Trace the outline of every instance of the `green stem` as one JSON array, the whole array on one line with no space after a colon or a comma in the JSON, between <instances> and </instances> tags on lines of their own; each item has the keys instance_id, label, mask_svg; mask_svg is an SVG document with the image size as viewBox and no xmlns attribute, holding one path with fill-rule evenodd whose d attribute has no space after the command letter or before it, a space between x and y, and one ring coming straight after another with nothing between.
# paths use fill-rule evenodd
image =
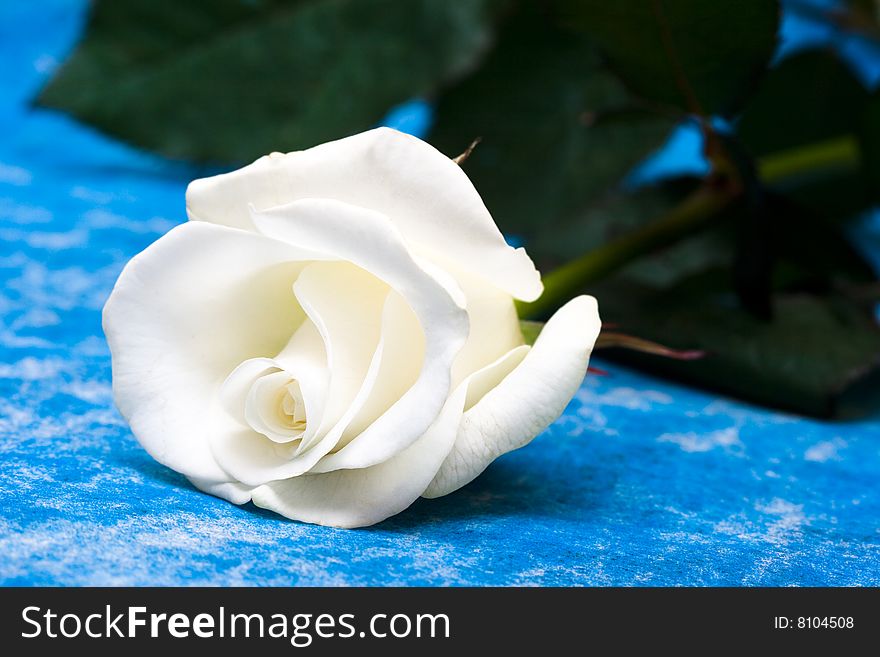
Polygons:
<instances>
[{"instance_id":1,"label":"green stem","mask_svg":"<svg viewBox=\"0 0 880 657\"><path fill-rule=\"evenodd\" d=\"M624 266L636 258L655 252L699 231L710 223L717 213L738 197L740 190L734 174L722 155L714 163L714 171L728 175L727 184L713 184L711 179L663 217L631 233L610 242L552 271L544 277L545 291L539 299L531 303L517 302L517 308L520 318L529 319L546 317L571 297L581 292L585 287ZM849 136L771 154L759 159L758 168L761 181L772 183L809 173L840 169L857 166L860 157L858 144Z\"/></svg>"},{"instance_id":2,"label":"green stem","mask_svg":"<svg viewBox=\"0 0 880 657\"><path fill-rule=\"evenodd\" d=\"M758 160L758 169L761 180L772 183L807 173L814 173L857 168L860 161L860 150L856 139L850 136L846 136L770 154Z\"/></svg>"},{"instance_id":3,"label":"green stem","mask_svg":"<svg viewBox=\"0 0 880 657\"><path fill-rule=\"evenodd\" d=\"M574 295L580 293L586 285L599 279L639 257L663 248L702 228L737 195L729 189L706 184L687 197L682 203L660 219L594 250L552 271L543 278L545 290L542 296L532 303L517 302L518 315L523 319L545 317Z\"/></svg>"}]
</instances>

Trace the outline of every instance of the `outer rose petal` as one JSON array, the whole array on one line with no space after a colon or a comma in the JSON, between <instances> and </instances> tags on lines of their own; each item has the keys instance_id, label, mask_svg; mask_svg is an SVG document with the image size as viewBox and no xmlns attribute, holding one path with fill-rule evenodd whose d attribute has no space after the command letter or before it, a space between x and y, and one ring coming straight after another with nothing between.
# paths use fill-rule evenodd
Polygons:
<instances>
[{"instance_id":1,"label":"outer rose petal","mask_svg":"<svg viewBox=\"0 0 880 657\"><path fill-rule=\"evenodd\" d=\"M515 306L510 295L464 272L453 270L454 275L465 297L470 326L470 330L467 341L457 357L453 367L453 388L468 376L495 361L509 351L523 344L523 339Z\"/></svg>"},{"instance_id":2,"label":"outer rose petal","mask_svg":"<svg viewBox=\"0 0 880 657\"><path fill-rule=\"evenodd\" d=\"M601 326L595 298L581 295L570 301L556 312L546 324L534 346L517 367L464 414L454 446L432 482L423 493L424 497L434 498L450 493L473 480L498 456L527 444L554 421L563 411L582 382L593 346Z\"/></svg>"},{"instance_id":3,"label":"outer rose petal","mask_svg":"<svg viewBox=\"0 0 880 657\"><path fill-rule=\"evenodd\" d=\"M275 355L285 344L304 316L293 296L291 286L302 266L297 260L313 257L304 251L260 235L217 225L190 223L176 227L130 261L121 274L103 311L103 324L112 355L112 374L115 402L141 444L158 461L191 478L202 480L204 485L230 480L212 456L207 439L206 413L212 407L220 384L235 366L249 358Z\"/></svg>"},{"instance_id":4,"label":"outer rose petal","mask_svg":"<svg viewBox=\"0 0 880 657\"><path fill-rule=\"evenodd\" d=\"M308 474L263 485L251 491L252 499L257 506L269 509L291 519L324 525L348 528L367 526L377 523L404 510L416 500L431 480L453 444L463 408L467 386L460 386L425 434L410 446L384 462L367 468L335 471L321 474Z\"/></svg>"},{"instance_id":5,"label":"outer rose petal","mask_svg":"<svg viewBox=\"0 0 880 657\"><path fill-rule=\"evenodd\" d=\"M218 482L211 480L204 480L192 477L188 478L195 487L204 492L224 499L234 504L241 505L251 501L251 487L235 482Z\"/></svg>"},{"instance_id":6,"label":"outer rose petal","mask_svg":"<svg viewBox=\"0 0 880 657\"><path fill-rule=\"evenodd\" d=\"M372 210L388 216L407 241L420 246L419 251L432 251L451 259L461 268L485 279L495 286L522 300L535 300L543 289L539 275L526 251L508 246L473 185L458 165L424 141L388 128L379 128L354 136L320 145L305 151L267 156L242 169L191 183L187 191L187 210L191 220L204 221L253 230L249 204L261 211L305 198L333 199Z\"/></svg>"}]
</instances>

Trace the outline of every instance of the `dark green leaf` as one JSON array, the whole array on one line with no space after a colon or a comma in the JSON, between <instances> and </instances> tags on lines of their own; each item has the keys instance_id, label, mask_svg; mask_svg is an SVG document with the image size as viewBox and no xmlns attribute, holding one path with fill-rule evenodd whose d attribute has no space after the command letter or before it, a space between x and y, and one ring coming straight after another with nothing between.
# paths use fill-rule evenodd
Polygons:
<instances>
[{"instance_id":1,"label":"dark green leaf","mask_svg":"<svg viewBox=\"0 0 880 657\"><path fill-rule=\"evenodd\" d=\"M769 319L773 312L771 296L775 290L809 290L827 292L839 284L873 282L876 278L873 268L851 244L838 222L829 221L810 207L802 205L784 196L768 190L752 201L742 203L732 209L738 233L738 245L734 268L734 287L743 306L759 318Z\"/></svg>"},{"instance_id":2,"label":"dark green leaf","mask_svg":"<svg viewBox=\"0 0 880 657\"><path fill-rule=\"evenodd\" d=\"M859 123L859 117L867 97L867 92L846 64L830 51L819 50L800 53L787 58L771 70L746 108L738 124L737 131L744 144L754 156L758 157L853 135Z\"/></svg>"},{"instance_id":3,"label":"dark green leaf","mask_svg":"<svg viewBox=\"0 0 880 657\"><path fill-rule=\"evenodd\" d=\"M770 187L784 194L802 207L810 209L811 213L828 222L841 224L853 218L870 207L873 201L871 194L876 195L877 189L876 185L871 185L866 177L868 171L859 164L858 168L854 167L833 171L816 171L774 182Z\"/></svg>"},{"instance_id":4,"label":"dark green leaf","mask_svg":"<svg viewBox=\"0 0 880 657\"><path fill-rule=\"evenodd\" d=\"M638 162L661 143L673 125L670 120L629 110L630 99L617 80L600 67L591 46L583 37L560 32L530 4L512 16L502 30L498 45L480 69L441 96L436 103L436 124L430 140L451 157L463 151L475 136L484 138L462 167L475 183L502 230L529 238L554 230L560 221L575 216L619 181Z\"/></svg>"},{"instance_id":5,"label":"dark green leaf","mask_svg":"<svg viewBox=\"0 0 880 657\"><path fill-rule=\"evenodd\" d=\"M621 271L620 275L629 281L652 285L670 285L696 272L711 266L728 268L732 266L733 254L731 227L719 216L718 226L713 229L702 232L681 241L655 254L638 259Z\"/></svg>"},{"instance_id":6,"label":"dark green leaf","mask_svg":"<svg viewBox=\"0 0 880 657\"><path fill-rule=\"evenodd\" d=\"M697 361L683 363L630 352L610 352L613 358L692 383L765 404L827 418L838 411L845 395L858 383L869 379L880 366L880 333L869 311L843 298L798 294L778 295L774 301L776 312L773 322L762 321L739 309L732 293L728 292L727 272L703 272L665 290L616 281L603 284L592 290L600 298L603 320L620 324L621 330L676 348L705 350L708 355Z\"/></svg>"},{"instance_id":7,"label":"dark green leaf","mask_svg":"<svg viewBox=\"0 0 880 657\"><path fill-rule=\"evenodd\" d=\"M372 127L393 104L428 93L470 69L490 44L493 0L413 0L403 3L386 0L271 0L244 2L240 0L156 2L152 0L99 0L94 4L85 39L39 97L39 104L65 110L111 134L175 158L224 161L248 160L268 152L298 149Z\"/></svg>"},{"instance_id":8,"label":"dark green leaf","mask_svg":"<svg viewBox=\"0 0 880 657\"><path fill-rule=\"evenodd\" d=\"M565 262L597 248L654 220L663 215L695 189L697 180L691 179L681 179L635 190L616 188L594 199L582 210L558 223L554 230L545 230L528 243L529 254L544 264Z\"/></svg>"},{"instance_id":9,"label":"dark green leaf","mask_svg":"<svg viewBox=\"0 0 880 657\"><path fill-rule=\"evenodd\" d=\"M837 282L865 283L877 280L874 270L857 249L853 247L839 223L827 221L810 207L798 204L789 199L771 194L770 208L776 220L778 256L783 265L788 264L790 268L785 279L777 278L776 289L780 289L779 282L787 286L819 283L826 289ZM793 276L790 267L796 267L801 277Z\"/></svg>"},{"instance_id":10,"label":"dark green leaf","mask_svg":"<svg viewBox=\"0 0 880 657\"><path fill-rule=\"evenodd\" d=\"M762 193L747 197L742 203L737 229L737 248L733 266L733 285L741 307L756 317L762 319L771 319L773 312L772 293L773 275L778 255L779 244L782 240L779 218L771 199Z\"/></svg>"},{"instance_id":11,"label":"dark green leaf","mask_svg":"<svg viewBox=\"0 0 880 657\"><path fill-rule=\"evenodd\" d=\"M865 164L871 166L865 140L876 127L870 120L865 120L869 99L868 93L846 64L830 51L818 50L800 53L785 60L772 70L743 114L737 129L741 141L752 155L759 158L759 175L764 182L825 219L839 222L850 218L870 204L871 186L866 176Z\"/></svg>"},{"instance_id":12,"label":"dark green leaf","mask_svg":"<svg viewBox=\"0 0 880 657\"><path fill-rule=\"evenodd\" d=\"M754 205L743 202L735 203L715 217L711 227L655 254L638 259L619 272L628 281L653 286L669 286L691 275L710 267L728 271L728 283L735 283L735 265L739 259L741 267L753 248L763 251L759 259L774 265L770 287L763 293L814 290L828 291L838 284L862 284L877 280L872 267L851 244L839 225L824 220L809 209L768 191L763 209L750 221L746 215L757 210ZM674 198L661 188L645 190L646 197L638 196L623 203L619 213L610 207L609 212L625 220L627 207L637 207L639 202L666 197L670 200ZM743 227L751 222L758 225L752 225L748 235L744 235ZM766 224L764 233L755 234L763 220ZM756 247L746 237L752 237L763 245Z\"/></svg>"},{"instance_id":13,"label":"dark green leaf","mask_svg":"<svg viewBox=\"0 0 880 657\"><path fill-rule=\"evenodd\" d=\"M592 36L601 46L612 66L633 91L648 101L694 114L730 114L736 111L766 67L775 49L779 10L778 3L772 0L709 1L700 0L562 0L563 21L568 25Z\"/></svg>"}]
</instances>

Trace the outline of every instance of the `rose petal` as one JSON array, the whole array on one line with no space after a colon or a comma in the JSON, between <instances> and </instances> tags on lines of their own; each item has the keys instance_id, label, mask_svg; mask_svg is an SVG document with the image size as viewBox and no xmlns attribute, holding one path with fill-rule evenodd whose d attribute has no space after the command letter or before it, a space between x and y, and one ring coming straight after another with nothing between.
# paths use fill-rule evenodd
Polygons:
<instances>
[{"instance_id":1,"label":"rose petal","mask_svg":"<svg viewBox=\"0 0 880 657\"><path fill-rule=\"evenodd\" d=\"M322 474L309 474L260 486L251 492L253 501L257 506L269 509L291 519L323 525L350 528L372 525L404 510L416 500L430 481L451 448L461 416L466 390L464 385L448 400L440 414L424 434L407 448L382 463L368 468L349 470L339 470Z\"/></svg>"},{"instance_id":2,"label":"rose petal","mask_svg":"<svg viewBox=\"0 0 880 657\"><path fill-rule=\"evenodd\" d=\"M274 442L287 443L302 437L302 431L289 427L281 416L282 401L287 392L287 385L291 380L291 374L283 370L266 374L255 381L248 394L245 403L245 416L248 425Z\"/></svg>"},{"instance_id":3,"label":"rose petal","mask_svg":"<svg viewBox=\"0 0 880 657\"><path fill-rule=\"evenodd\" d=\"M517 367L464 414L454 446L435 477L424 493L425 497L438 497L449 493L470 482L500 455L525 445L546 428L562 413L583 380L592 348L600 329L600 322L595 298L581 295L569 302L555 313L545 326L531 350Z\"/></svg>"},{"instance_id":4,"label":"rose petal","mask_svg":"<svg viewBox=\"0 0 880 657\"><path fill-rule=\"evenodd\" d=\"M254 358L245 361L235 368L224 381L219 392L219 398L222 408L242 426L249 426L244 412L247 396L251 388L257 379L265 374L280 369L277 363L272 358Z\"/></svg>"},{"instance_id":5,"label":"rose petal","mask_svg":"<svg viewBox=\"0 0 880 657\"><path fill-rule=\"evenodd\" d=\"M275 355L305 317L290 289L303 264L297 261L311 256L304 251L257 234L205 223L191 223L176 227L130 261L121 274L104 309L103 324L112 355L114 394L117 406L141 444L157 460L187 476L209 482L229 480L210 452L205 418L221 384L231 370L244 360Z\"/></svg>"},{"instance_id":6,"label":"rose petal","mask_svg":"<svg viewBox=\"0 0 880 657\"><path fill-rule=\"evenodd\" d=\"M209 417L210 443L212 452L216 460L232 479L247 486L253 487L286 476L285 470L302 471L308 469L301 466L301 461L291 466L296 457L299 443L276 442L248 426L243 426L233 421L230 416L215 409Z\"/></svg>"},{"instance_id":7,"label":"rose petal","mask_svg":"<svg viewBox=\"0 0 880 657\"><path fill-rule=\"evenodd\" d=\"M523 344L523 339L515 306L510 295L462 271L453 269L452 271L465 297L470 325L468 339L456 358L453 368L453 387L457 386L466 377L492 363L509 351Z\"/></svg>"},{"instance_id":8,"label":"rose petal","mask_svg":"<svg viewBox=\"0 0 880 657\"><path fill-rule=\"evenodd\" d=\"M204 480L192 477L188 478L195 487L204 492L221 498L238 505L245 504L251 500L251 487L235 482L218 482L211 480Z\"/></svg>"},{"instance_id":9,"label":"rose petal","mask_svg":"<svg viewBox=\"0 0 880 657\"><path fill-rule=\"evenodd\" d=\"M312 468L317 461L335 447L343 432L369 395L381 361L381 353L377 353L382 310L389 287L371 275L347 262L313 263L305 268L294 285L296 297L323 339L329 371L329 380L322 417L308 417L307 424L318 423L318 429L294 451L266 440L260 423L251 424L256 431L251 431L221 420L213 427L212 446L217 461L236 479L249 485L258 485L275 480L298 476ZM289 371L296 377L295 367Z\"/></svg>"},{"instance_id":10,"label":"rose petal","mask_svg":"<svg viewBox=\"0 0 880 657\"><path fill-rule=\"evenodd\" d=\"M257 358L244 361L226 378L219 392L220 403L224 410L245 427L253 425L245 416L245 409L250 392L259 378L272 372L285 371L294 379L303 399L303 408L299 412L314 419L302 435L303 442L309 441L318 431L327 393L328 367L323 340L312 321L308 319L302 323L283 350L273 358ZM280 442L287 442L288 437Z\"/></svg>"},{"instance_id":11,"label":"rose petal","mask_svg":"<svg viewBox=\"0 0 880 657\"><path fill-rule=\"evenodd\" d=\"M306 320L293 336L288 344L273 360L280 367L294 376L298 382L303 396L307 421L306 427L299 450L313 438L319 429L324 412L328 393L329 369L325 345L323 339L312 320Z\"/></svg>"},{"instance_id":12,"label":"rose petal","mask_svg":"<svg viewBox=\"0 0 880 657\"><path fill-rule=\"evenodd\" d=\"M418 250L449 258L461 268L482 278L515 297L530 301L540 296L542 288L539 275L525 251L508 246L473 185L458 165L424 141L387 128L380 128L299 152L266 156L239 170L191 183L187 191L187 210L191 220L205 221L254 230L247 204L252 204L260 211L306 198L333 199L379 212L390 218L407 242L418 245Z\"/></svg>"},{"instance_id":13,"label":"rose petal","mask_svg":"<svg viewBox=\"0 0 880 657\"><path fill-rule=\"evenodd\" d=\"M416 382L423 365L425 346L425 337L417 317L400 295L392 291L388 296L383 313L380 347L381 357L376 377L368 396L346 429L337 446L337 451L358 436L406 393Z\"/></svg>"},{"instance_id":14,"label":"rose petal","mask_svg":"<svg viewBox=\"0 0 880 657\"><path fill-rule=\"evenodd\" d=\"M320 423L314 439L320 442L348 411L361 388L379 342L383 309L389 289L381 280L364 270L346 262L319 262L306 267L294 285L294 292L301 305L320 333L326 350L329 381L325 405L321 416L308 419Z\"/></svg>"},{"instance_id":15,"label":"rose petal","mask_svg":"<svg viewBox=\"0 0 880 657\"><path fill-rule=\"evenodd\" d=\"M493 362L473 373L465 379L468 389L465 405L465 411L469 410L484 398L487 393L499 385L506 376L521 364L531 349L529 345L521 345L504 354Z\"/></svg>"},{"instance_id":16,"label":"rose petal","mask_svg":"<svg viewBox=\"0 0 880 657\"><path fill-rule=\"evenodd\" d=\"M323 341L312 320L305 320L281 352L273 358L257 358L244 361L227 377L219 391L219 398L222 408L242 426L253 428L253 424L246 416L245 411L249 395L259 378L272 372L286 371L291 379L295 378L303 399L306 414L315 420L307 426L301 437L303 443L309 441L319 429L327 392L328 364ZM289 442L291 436L281 436L278 442Z\"/></svg>"},{"instance_id":17,"label":"rose petal","mask_svg":"<svg viewBox=\"0 0 880 657\"><path fill-rule=\"evenodd\" d=\"M455 357L465 341L468 331L467 313L456 304L449 292L415 262L394 225L381 214L336 201L306 199L252 215L257 227L266 234L310 250L334 254L363 268L383 280L403 297L418 318L425 336L424 362L419 378L400 400L366 430L335 454L328 455L313 471L323 471L342 468L363 468L384 461L408 446L425 432L440 411L450 391L451 369Z\"/></svg>"}]
</instances>

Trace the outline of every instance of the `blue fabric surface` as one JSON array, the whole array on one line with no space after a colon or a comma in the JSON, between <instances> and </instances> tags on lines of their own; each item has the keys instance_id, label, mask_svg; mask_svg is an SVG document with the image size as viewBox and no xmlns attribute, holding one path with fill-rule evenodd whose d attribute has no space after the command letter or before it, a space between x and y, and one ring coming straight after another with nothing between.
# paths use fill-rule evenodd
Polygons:
<instances>
[{"instance_id":1,"label":"blue fabric surface","mask_svg":"<svg viewBox=\"0 0 880 657\"><path fill-rule=\"evenodd\" d=\"M880 585L880 506L876 491L880 475L880 417L847 424L824 423L771 412L669 384L610 364L610 377L589 377L562 418L528 447L499 459L479 480L445 499L419 501L412 509L371 529L346 531L293 523L251 506L237 507L197 491L183 478L155 463L137 444L111 403L109 356L100 327L100 309L125 261L184 218L184 184L201 172L133 151L55 113L28 109L26 103L75 41L84 22L84 1L50 0L40 3L0 3L0 249L0 543L0 582L7 585L401 584L416 585Z\"/></svg>"}]
</instances>

